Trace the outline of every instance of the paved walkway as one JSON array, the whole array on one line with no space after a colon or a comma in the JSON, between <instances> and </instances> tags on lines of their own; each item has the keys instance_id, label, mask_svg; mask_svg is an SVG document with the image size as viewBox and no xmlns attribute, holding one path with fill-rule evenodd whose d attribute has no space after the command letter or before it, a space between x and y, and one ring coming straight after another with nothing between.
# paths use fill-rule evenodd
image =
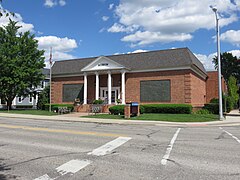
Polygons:
<instances>
[{"instance_id":1,"label":"paved walkway","mask_svg":"<svg viewBox=\"0 0 240 180\"><path fill-rule=\"evenodd\" d=\"M80 116L86 116L89 114L85 113L74 113L62 115L50 116L31 115L21 114L1 113L0 112L0 117L18 118L31 119L36 119L54 121L60 121L81 122L96 123L117 124L131 124L135 125L140 124L150 125L169 126L205 126L209 125L220 126L227 126L240 125L240 114L238 110L234 110L226 116L225 120L221 121L200 122L193 122L195 123L187 122L182 123L178 122L172 122L156 121L152 121L132 120L127 120L107 119L87 118Z\"/></svg>"}]
</instances>

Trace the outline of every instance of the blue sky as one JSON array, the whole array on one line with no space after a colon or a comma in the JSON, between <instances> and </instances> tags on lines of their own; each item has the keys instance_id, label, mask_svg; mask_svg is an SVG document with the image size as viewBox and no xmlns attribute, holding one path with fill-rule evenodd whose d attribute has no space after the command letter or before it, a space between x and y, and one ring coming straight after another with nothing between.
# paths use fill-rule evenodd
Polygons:
<instances>
[{"instance_id":1,"label":"blue sky","mask_svg":"<svg viewBox=\"0 0 240 180\"><path fill-rule=\"evenodd\" d=\"M188 47L200 60L204 65L206 69L213 69L212 58L216 52L215 29L215 15L209 7L211 5L218 7L220 17L221 47L222 52L231 52L240 58L240 0L170 0L69 0L3 0L2 5L4 9L17 13L13 19L19 22L22 27L21 31L25 31L29 30L36 35L36 39L39 40L39 48L45 50L46 64L49 58L49 50L52 45L53 49L53 56L54 60L59 60L104 55L108 55L175 48L184 47ZM0 20L0 26L8 23L8 18L2 17Z\"/></svg>"}]
</instances>

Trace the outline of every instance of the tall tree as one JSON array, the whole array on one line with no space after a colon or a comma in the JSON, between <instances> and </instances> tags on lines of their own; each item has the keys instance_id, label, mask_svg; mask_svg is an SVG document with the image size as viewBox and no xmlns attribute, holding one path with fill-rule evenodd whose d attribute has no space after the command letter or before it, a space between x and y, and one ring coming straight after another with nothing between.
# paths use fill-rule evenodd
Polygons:
<instances>
[{"instance_id":1,"label":"tall tree","mask_svg":"<svg viewBox=\"0 0 240 180\"><path fill-rule=\"evenodd\" d=\"M228 82L228 92L229 104L231 109L235 108L238 102L239 98L238 90L237 81L235 77L231 76L230 75Z\"/></svg>"},{"instance_id":2,"label":"tall tree","mask_svg":"<svg viewBox=\"0 0 240 180\"><path fill-rule=\"evenodd\" d=\"M221 71L224 78L227 82L229 79L229 78L231 75L237 78L238 81L240 81L240 62L237 58L237 57L232 55L232 53L225 52L220 56L221 58ZM213 58L213 62L215 65L215 69L218 69L218 62L217 57L215 57Z\"/></svg>"},{"instance_id":3,"label":"tall tree","mask_svg":"<svg viewBox=\"0 0 240 180\"><path fill-rule=\"evenodd\" d=\"M16 95L25 97L31 93L33 87L36 87L44 77L41 70L44 66L44 56L43 58L44 51L38 50L38 42L34 39L34 35L31 35L29 31L24 33L18 33L19 26L17 26L17 22L10 20L9 25L0 28L0 97L4 98L7 102L8 109L11 109L12 102Z\"/></svg>"}]
</instances>

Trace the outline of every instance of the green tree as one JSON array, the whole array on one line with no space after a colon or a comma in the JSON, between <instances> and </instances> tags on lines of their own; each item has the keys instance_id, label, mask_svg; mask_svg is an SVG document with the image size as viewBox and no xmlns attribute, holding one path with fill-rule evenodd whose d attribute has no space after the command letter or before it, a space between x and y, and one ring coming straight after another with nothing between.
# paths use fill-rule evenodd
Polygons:
<instances>
[{"instance_id":1,"label":"green tree","mask_svg":"<svg viewBox=\"0 0 240 180\"><path fill-rule=\"evenodd\" d=\"M44 109L45 107L44 106L45 104L49 104L50 96L50 86L46 86L42 92L40 93L38 98L37 109L45 110Z\"/></svg>"},{"instance_id":2,"label":"green tree","mask_svg":"<svg viewBox=\"0 0 240 180\"><path fill-rule=\"evenodd\" d=\"M44 51L38 50L38 42L34 39L34 35L31 35L29 31L24 33L18 33L19 26L17 26L17 22L10 20L9 25L0 28L0 90L0 97L4 98L7 102L7 108L11 109L12 102L16 95L25 97L31 93L34 87L36 87L44 77L41 70L44 66L44 56L43 58Z\"/></svg>"},{"instance_id":3,"label":"green tree","mask_svg":"<svg viewBox=\"0 0 240 180\"><path fill-rule=\"evenodd\" d=\"M238 61L237 57L232 55L232 53L225 52L220 56L221 58L221 71L224 78L228 83L228 79L229 81L230 76L234 76L235 77L240 81L240 61ZM215 64L215 69L218 69L218 61L216 55L213 59L213 63Z\"/></svg>"},{"instance_id":4,"label":"green tree","mask_svg":"<svg viewBox=\"0 0 240 180\"><path fill-rule=\"evenodd\" d=\"M228 95L229 105L231 109L235 108L237 105L239 96L238 93L237 79L233 76L230 76L228 82Z\"/></svg>"}]
</instances>

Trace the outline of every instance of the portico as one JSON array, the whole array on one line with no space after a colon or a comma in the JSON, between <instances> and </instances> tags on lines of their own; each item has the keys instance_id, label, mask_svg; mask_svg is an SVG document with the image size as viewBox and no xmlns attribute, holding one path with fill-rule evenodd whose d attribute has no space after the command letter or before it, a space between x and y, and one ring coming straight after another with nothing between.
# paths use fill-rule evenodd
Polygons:
<instances>
[{"instance_id":1,"label":"portico","mask_svg":"<svg viewBox=\"0 0 240 180\"><path fill-rule=\"evenodd\" d=\"M121 104L125 104L125 80L126 82L125 75L127 70L128 69L123 66L117 63L106 57L102 56L101 56L81 70L84 74L84 87L83 104L88 104L88 76L91 75L95 75L95 100L97 100L101 99L105 101L105 103L110 104L115 104L119 98L120 101L121 99ZM107 86L104 86L100 87L100 80L102 75L107 75ZM112 78L112 74L117 75L119 74L121 81L117 82L117 86L113 86L113 84L114 78Z\"/></svg>"}]
</instances>

